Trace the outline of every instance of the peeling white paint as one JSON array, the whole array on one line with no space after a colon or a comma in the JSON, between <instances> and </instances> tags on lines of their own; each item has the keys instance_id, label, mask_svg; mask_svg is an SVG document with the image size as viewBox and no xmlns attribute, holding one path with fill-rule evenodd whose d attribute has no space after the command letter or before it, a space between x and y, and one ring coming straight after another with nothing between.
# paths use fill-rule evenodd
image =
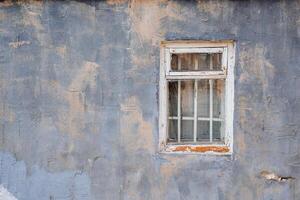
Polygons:
<instances>
[{"instance_id":1,"label":"peeling white paint","mask_svg":"<svg viewBox=\"0 0 300 200\"><path fill-rule=\"evenodd\" d=\"M10 47L14 48L18 48L24 45L29 45L30 43L30 41L18 41L14 42L10 42L9 45Z\"/></svg>"},{"instance_id":2,"label":"peeling white paint","mask_svg":"<svg viewBox=\"0 0 300 200\"><path fill-rule=\"evenodd\" d=\"M0 186L0 200L17 200L17 198L16 198L5 188L1 185Z\"/></svg>"},{"instance_id":3,"label":"peeling white paint","mask_svg":"<svg viewBox=\"0 0 300 200\"><path fill-rule=\"evenodd\" d=\"M285 176L287 177L281 176L280 176L272 172L264 171L263 171L259 174L263 177L268 180L276 181L281 182L286 181L290 179L296 179L290 176Z\"/></svg>"}]
</instances>

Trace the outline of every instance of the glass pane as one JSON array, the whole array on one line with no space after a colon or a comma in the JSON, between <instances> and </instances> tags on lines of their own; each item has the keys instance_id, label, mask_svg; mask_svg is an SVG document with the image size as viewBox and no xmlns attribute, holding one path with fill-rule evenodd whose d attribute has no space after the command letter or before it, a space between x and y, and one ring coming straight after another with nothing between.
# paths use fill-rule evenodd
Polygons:
<instances>
[{"instance_id":1,"label":"glass pane","mask_svg":"<svg viewBox=\"0 0 300 200\"><path fill-rule=\"evenodd\" d=\"M182 120L181 125L182 126L181 137L182 142L189 142L193 141L193 121L191 120Z\"/></svg>"},{"instance_id":2,"label":"glass pane","mask_svg":"<svg viewBox=\"0 0 300 200\"><path fill-rule=\"evenodd\" d=\"M216 118L224 118L224 99L224 80L214 80L213 85L213 117Z\"/></svg>"},{"instance_id":3,"label":"glass pane","mask_svg":"<svg viewBox=\"0 0 300 200\"><path fill-rule=\"evenodd\" d=\"M193 108L194 102L194 81L181 81L181 113L183 117L188 117L186 116L192 117L194 112L194 106Z\"/></svg>"},{"instance_id":4,"label":"glass pane","mask_svg":"<svg viewBox=\"0 0 300 200\"><path fill-rule=\"evenodd\" d=\"M172 54L171 59L171 70L173 71L177 71L178 69L178 55L174 54Z\"/></svg>"},{"instance_id":5,"label":"glass pane","mask_svg":"<svg viewBox=\"0 0 300 200\"><path fill-rule=\"evenodd\" d=\"M177 142L177 129L178 131L177 127L178 128L177 124L177 120L169 120L169 126L168 128L169 132L169 136L168 141L171 142Z\"/></svg>"},{"instance_id":6,"label":"glass pane","mask_svg":"<svg viewBox=\"0 0 300 200\"><path fill-rule=\"evenodd\" d=\"M198 121L197 126L197 141L209 141L209 121Z\"/></svg>"},{"instance_id":7,"label":"glass pane","mask_svg":"<svg viewBox=\"0 0 300 200\"><path fill-rule=\"evenodd\" d=\"M216 53L214 54L210 54L212 61L212 70L214 70L218 71L222 70L222 54L220 53Z\"/></svg>"},{"instance_id":8,"label":"glass pane","mask_svg":"<svg viewBox=\"0 0 300 200\"><path fill-rule=\"evenodd\" d=\"M198 90L197 113L199 117L209 117L209 80L199 80L198 83Z\"/></svg>"},{"instance_id":9,"label":"glass pane","mask_svg":"<svg viewBox=\"0 0 300 200\"><path fill-rule=\"evenodd\" d=\"M181 54L172 54L171 59L171 70L174 71L220 71L221 69L222 54L220 53L215 53L211 54L205 53L185 53Z\"/></svg>"},{"instance_id":10,"label":"glass pane","mask_svg":"<svg viewBox=\"0 0 300 200\"><path fill-rule=\"evenodd\" d=\"M178 142L177 136L178 134L178 120L173 118L177 118L178 110L177 112L178 98L178 86L180 82L181 102L181 142L193 142L194 129L193 125L194 123L193 119L194 115L194 90L195 80L181 80L181 81L172 81L168 83L169 93L168 99L169 107L169 124L168 128L169 132L168 142ZM198 87L198 91L197 106L198 117L202 117L207 119L198 120L197 125L197 141L209 141L209 109L210 93L209 80L197 80ZM213 117L216 118L224 119L224 92L225 80L213 80ZM223 140L223 122L219 121L213 121L213 140L218 141Z\"/></svg>"},{"instance_id":11,"label":"glass pane","mask_svg":"<svg viewBox=\"0 0 300 200\"><path fill-rule=\"evenodd\" d=\"M192 71L196 70L195 65L195 59L196 59L194 55L196 54L179 54L178 57L178 61L181 61L181 70L184 71ZM178 67L180 67L180 63L179 62Z\"/></svg>"},{"instance_id":12,"label":"glass pane","mask_svg":"<svg viewBox=\"0 0 300 200\"><path fill-rule=\"evenodd\" d=\"M177 112L178 98L178 82L176 81L172 82L170 82L168 83L169 91L169 116L177 116Z\"/></svg>"},{"instance_id":13,"label":"glass pane","mask_svg":"<svg viewBox=\"0 0 300 200\"><path fill-rule=\"evenodd\" d=\"M213 124L213 140L215 140L220 141L221 139L221 122L217 121L214 121Z\"/></svg>"}]
</instances>

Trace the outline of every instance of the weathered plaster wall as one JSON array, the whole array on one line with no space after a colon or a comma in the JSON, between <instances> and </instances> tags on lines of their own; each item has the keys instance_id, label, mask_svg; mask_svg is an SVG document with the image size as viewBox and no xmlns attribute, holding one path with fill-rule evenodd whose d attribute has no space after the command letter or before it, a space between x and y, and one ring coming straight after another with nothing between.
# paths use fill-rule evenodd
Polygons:
<instances>
[{"instance_id":1,"label":"weathered plaster wall","mask_svg":"<svg viewBox=\"0 0 300 200\"><path fill-rule=\"evenodd\" d=\"M133 0L129 2L120 0L100 1L49 1L0 1L0 183L19 200L94 199L123 200L158 199L217 199L221 200L232 199L300 199L300 137L299 132L300 114L300 1L163 1ZM172 40L177 39L234 39L237 43L235 76L234 153L232 157L183 155L161 155L157 153L158 141L158 90L159 68L159 44L161 40ZM282 183L267 181L258 175L264 170L296 178Z\"/></svg>"}]
</instances>

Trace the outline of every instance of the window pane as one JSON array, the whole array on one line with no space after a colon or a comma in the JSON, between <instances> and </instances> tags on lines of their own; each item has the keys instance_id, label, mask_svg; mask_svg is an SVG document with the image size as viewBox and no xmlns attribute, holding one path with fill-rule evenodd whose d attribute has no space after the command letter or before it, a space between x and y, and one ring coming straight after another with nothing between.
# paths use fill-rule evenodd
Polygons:
<instances>
[{"instance_id":1,"label":"window pane","mask_svg":"<svg viewBox=\"0 0 300 200\"><path fill-rule=\"evenodd\" d=\"M172 54L171 59L171 70L173 71L177 71L178 69L178 55L174 54Z\"/></svg>"},{"instance_id":2,"label":"window pane","mask_svg":"<svg viewBox=\"0 0 300 200\"><path fill-rule=\"evenodd\" d=\"M182 120L182 125L181 138L182 142L189 142L193 141L193 121L191 120Z\"/></svg>"},{"instance_id":3,"label":"window pane","mask_svg":"<svg viewBox=\"0 0 300 200\"><path fill-rule=\"evenodd\" d=\"M197 141L208 141L209 139L209 121L198 121L197 128Z\"/></svg>"},{"instance_id":4,"label":"window pane","mask_svg":"<svg viewBox=\"0 0 300 200\"><path fill-rule=\"evenodd\" d=\"M183 117L188 116L192 117L194 112L194 106L193 108L194 102L194 81L181 81L181 113Z\"/></svg>"},{"instance_id":5,"label":"window pane","mask_svg":"<svg viewBox=\"0 0 300 200\"><path fill-rule=\"evenodd\" d=\"M224 80L214 80L213 85L213 117L218 118L224 118L223 115L224 117L223 111L224 113L224 103L221 102L224 102Z\"/></svg>"},{"instance_id":6,"label":"window pane","mask_svg":"<svg viewBox=\"0 0 300 200\"><path fill-rule=\"evenodd\" d=\"M217 121L214 121L213 124L213 140L217 140L217 141L221 140L221 122Z\"/></svg>"},{"instance_id":7,"label":"window pane","mask_svg":"<svg viewBox=\"0 0 300 200\"><path fill-rule=\"evenodd\" d=\"M212 66L213 70L219 71L217 70L222 70L222 54L220 53L216 53L214 54L210 54L212 61Z\"/></svg>"},{"instance_id":8,"label":"window pane","mask_svg":"<svg viewBox=\"0 0 300 200\"><path fill-rule=\"evenodd\" d=\"M169 82L169 117L173 118L177 117L178 111L177 112L178 98L178 88L179 82L180 82L181 87L180 88L181 98L180 96L181 103L181 139L183 142L186 141L192 141L193 139L193 124L194 102L194 81L175 81L171 81L173 82ZM177 141L178 127L177 120L171 119L169 119L169 141ZM190 117L193 119L189 120L188 120L184 117ZM184 121L182 118L185 118Z\"/></svg>"},{"instance_id":9,"label":"window pane","mask_svg":"<svg viewBox=\"0 0 300 200\"><path fill-rule=\"evenodd\" d=\"M220 53L215 53L211 54L205 53L186 53L182 54L172 54L171 61L171 70L174 71L220 71L221 69L222 54Z\"/></svg>"},{"instance_id":10,"label":"window pane","mask_svg":"<svg viewBox=\"0 0 300 200\"><path fill-rule=\"evenodd\" d=\"M197 113L199 117L209 117L209 84L209 80L199 80L198 83L198 91L197 108Z\"/></svg>"},{"instance_id":11,"label":"window pane","mask_svg":"<svg viewBox=\"0 0 300 200\"><path fill-rule=\"evenodd\" d=\"M169 105L169 135L168 142L178 142L178 106L178 87L180 83L180 100L181 124L180 137L182 142L193 142L194 132L194 92L195 80L183 80L179 81L177 80L175 81L171 81L168 83L169 93L168 101ZM209 141L210 133L209 127L210 107L210 89L209 80L197 80L198 88L197 93L197 113L198 117L207 119L198 119L197 124L197 141ZM222 119L224 120L224 90L225 80L212 80L213 82L212 93L213 91L213 118ZM213 140L218 141L223 140L222 131L223 133L223 122L214 120L213 123Z\"/></svg>"},{"instance_id":12,"label":"window pane","mask_svg":"<svg viewBox=\"0 0 300 200\"><path fill-rule=\"evenodd\" d=\"M170 82L168 83L169 89L169 116L177 116L177 112L178 98L178 82L176 81L172 82Z\"/></svg>"},{"instance_id":13,"label":"window pane","mask_svg":"<svg viewBox=\"0 0 300 200\"><path fill-rule=\"evenodd\" d=\"M168 141L171 142L177 142L177 120L168 120L169 122L168 131L169 129L169 136Z\"/></svg>"}]
</instances>

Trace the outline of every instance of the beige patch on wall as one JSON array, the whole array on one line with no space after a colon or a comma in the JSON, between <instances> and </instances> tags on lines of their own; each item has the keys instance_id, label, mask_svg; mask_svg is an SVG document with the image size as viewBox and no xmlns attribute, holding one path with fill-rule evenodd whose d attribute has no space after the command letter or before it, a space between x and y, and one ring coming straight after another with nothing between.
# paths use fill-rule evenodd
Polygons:
<instances>
[{"instance_id":1,"label":"beige patch on wall","mask_svg":"<svg viewBox=\"0 0 300 200\"><path fill-rule=\"evenodd\" d=\"M197 8L202 12L204 12L215 18L219 18L221 14L222 15L228 15L232 13L233 13L233 6L230 6L230 2L226 1L212 1L202 0L198 0Z\"/></svg>"},{"instance_id":2,"label":"beige patch on wall","mask_svg":"<svg viewBox=\"0 0 300 200\"><path fill-rule=\"evenodd\" d=\"M141 107L143 106L139 100L136 96L131 96L123 101L121 104L120 131L121 136L120 140L125 154L130 155L124 163L128 173L124 177L126 184L124 185L125 197L133 200L137 200L145 198L143 194L135 192L139 189L142 182L143 178L147 178L151 186L149 190L150 199L159 199L159 187L156 181L154 181L158 178L148 177L146 170L154 170L147 167L148 166L144 164L152 161L152 156L148 157L148 155L154 155L157 146L154 140L153 123L148 121L144 119ZM139 158L140 153L147 155L147 159L143 156ZM131 164L137 162L134 166Z\"/></svg>"},{"instance_id":3,"label":"beige patch on wall","mask_svg":"<svg viewBox=\"0 0 300 200\"><path fill-rule=\"evenodd\" d=\"M132 78L137 83L152 83L154 82L153 78L141 76L141 71L139 70L149 67L154 66L157 60L156 56L152 55L151 53L145 54L144 51L144 46L145 44L154 46L156 48L160 46L160 41L165 40L164 37L166 30L165 26L162 24L164 19L170 19L178 21L182 21L185 19L181 13L181 8L179 4L175 2L162 0L160 1L150 1L134 0L130 1L128 10L131 26L132 31L134 34L133 40L131 40L131 49L130 53L132 66L126 73L127 76Z\"/></svg>"},{"instance_id":4,"label":"beige patch on wall","mask_svg":"<svg viewBox=\"0 0 300 200\"><path fill-rule=\"evenodd\" d=\"M73 79L67 88L64 87L57 81L52 80L52 81L43 80L43 89L45 93L49 94L53 98L59 101L65 101L69 105L68 109L64 110L59 110L58 117L59 119L55 121L55 125L62 133L66 133L74 136L78 136L82 135L82 131L84 127L85 123L84 121L87 114L86 114L84 98L84 90L88 85L92 91L97 88L96 79L98 72L99 74L100 67L97 63L86 61L82 63L82 67L76 72Z\"/></svg>"},{"instance_id":5,"label":"beige patch on wall","mask_svg":"<svg viewBox=\"0 0 300 200\"><path fill-rule=\"evenodd\" d=\"M3 13L0 13L0 21L5 20L7 16Z\"/></svg>"},{"instance_id":6,"label":"beige patch on wall","mask_svg":"<svg viewBox=\"0 0 300 200\"><path fill-rule=\"evenodd\" d=\"M184 155L184 157L175 157L171 155L167 156L166 154L166 158L165 156L166 162L162 162L160 166L161 186L162 187L161 191L167 191L168 186L169 188L169 183L172 178L174 178L174 175L178 174L181 170L187 166L191 166L196 160L194 155ZM164 199L164 193L162 193L161 199Z\"/></svg>"},{"instance_id":7,"label":"beige patch on wall","mask_svg":"<svg viewBox=\"0 0 300 200\"><path fill-rule=\"evenodd\" d=\"M12 111L4 104L2 107L1 105L2 109L0 111L0 120L11 122L14 122L16 119L16 114Z\"/></svg>"},{"instance_id":8,"label":"beige patch on wall","mask_svg":"<svg viewBox=\"0 0 300 200\"><path fill-rule=\"evenodd\" d=\"M127 0L107 0L106 3L110 5L120 5L125 3L129 1Z\"/></svg>"},{"instance_id":9,"label":"beige patch on wall","mask_svg":"<svg viewBox=\"0 0 300 200\"><path fill-rule=\"evenodd\" d=\"M141 43L145 41L154 44L152 43L157 43L161 38L162 33L160 29L160 21L162 17L161 12L161 10L158 3L154 1L145 1L141 2L141 1L134 0L130 2L130 6L129 13L132 25L132 27L137 34Z\"/></svg>"},{"instance_id":10,"label":"beige patch on wall","mask_svg":"<svg viewBox=\"0 0 300 200\"><path fill-rule=\"evenodd\" d=\"M63 58L65 58L67 53L67 49L66 45L62 45L64 46L60 46L55 48L57 53Z\"/></svg>"},{"instance_id":11,"label":"beige patch on wall","mask_svg":"<svg viewBox=\"0 0 300 200\"><path fill-rule=\"evenodd\" d=\"M44 29L44 27L40 19L43 12L43 2L41 1L29 1L25 3L21 3L20 5L23 12L22 12L24 16L23 17L22 23L27 26L34 26L34 28L38 31L43 31Z\"/></svg>"},{"instance_id":12,"label":"beige patch on wall","mask_svg":"<svg viewBox=\"0 0 300 200\"><path fill-rule=\"evenodd\" d=\"M161 21L163 18L170 17L178 20L182 20L179 13L179 5L174 2L169 2L165 0L156 1L140 0L131 0L129 6L129 15L131 20L132 28L137 35L141 43L145 42L149 43L153 45L159 45L160 40L163 40L166 29L162 26ZM161 4L166 4L166 6L162 7Z\"/></svg>"},{"instance_id":13,"label":"beige patch on wall","mask_svg":"<svg viewBox=\"0 0 300 200\"><path fill-rule=\"evenodd\" d=\"M247 146L246 142L245 141L245 135L243 134L236 134L236 137L234 139L236 143L236 145L238 148L239 149L235 152L239 152L237 153L238 155L236 156L242 155L246 152Z\"/></svg>"},{"instance_id":14,"label":"beige patch on wall","mask_svg":"<svg viewBox=\"0 0 300 200\"><path fill-rule=\"evenodd\" d=\"M247 122L247 112L253 110L249 107L249 103L250 103L247 97L243 96L240 96L238 100L239 102L238 101L239 109L239 113L240 117L239 120L242 126L246 124Z\"/></svg>"},{"instance_id":15,"label":"beige patch on wall","mask_svg":"<svg viewBox=\"0 0 300 200\"><path fill-rule=\"evenodd\" d=\"M241 84L247 84L251 85L255 82L260 84L261 86L264 97L266 99L267 92L271 82L274 78L276 71L275 67L268 61L265 57L266 50L264 46L260 44L253 46L249 46L247 42L241 45L241 49L239 54L239 58L241 69L241 74L238 80ZM240 121L242 126L247 123L247 111L251 111L251 104L247 97L239 96L239 107Z\"/></svg>"},{"instance_id":16,"label":"beige patch on wall","mask_svg":"<svg viewBox=\"0 0 300 200\"><path fill-rule=\"evenodd\" d=\"M42 19L42 15L44 10L43 1L31 0L24 2L19 2L18 4L20 7L22 15L22 20L18 23L20 23L25 26L32 27L35 33L35 37L36 37L41 46L47 46L46 42L48 37L46 33L44 33L44 25L41 19Z\"/></svg>"},{"instance_id":17,"label":"beige patch on wall","mask_svg":"<svg viewBox=\"0 0 300 200\"><path fill-rule=\"evenodd\" d=\"M57 81L45 81L44 79L43 84L43 88L44 92L49 94L52 98L57 100L58 101L65 101L69 104L69 108L65 110L59 110L57 111L57 115L58 119L54 121L54 123L58 130L62 133L70 134L72 136L76 136L80 135L80 131L83 127L83 118L84 106L81 94L80 92L76 92L68 91L69 90L65 88Z\"/></svg>"},{"instance_id":18,"label":"beige patch on wall","mask_svg":"<svg viewBox=\"0 0 300 200\"><path fill-rule=\"evenodd\" d=\"M164 179L168 180L184 167L191 160L193 156L189 155L184 155L184 159L181 158L183 157L177 157L169 156L167 159L168 162L163 162L160 167L160 172L163 178Z\"/></svg>"},{"instance_id":19,"label":"beige patch on wall","mask_svg":"<svg viewBox=\"0 0 300 200\"><path fill-rule=\"evenodd\" d=\"M298 20L297 18L296 24L297 22L297 34L299 38L300 36L300 16Z\"/></svg>"},{"instance_id":20,"label":"beige patch on wall","mask_svg":"<svg viewBox=\"0 0 300 200\"><path fill-rule=\"evenodd\" d=\"M246 44L242 44L242 47L239 55L240 63L242 70L241 77L240 75L240 80L241 82L250 80L253 78L255 78L260 81L265 90L268 85L268 80L272 79L274 76L275 72L275 68L265 57L266 50L264 46L259 44L255 45L254 47L250 47Z\"/></svg>"},{"instance_id":21,"label":"beige patch on wall","mask_svg":"<svg viewBox=\"0 0 300 200\"><path fill-rule=\"evenodd\" d=\"M153 136L153 128L151 123L144 120L142 113L141 106L139 101L137 97L133 96L124 101L121 105L121 112L122 112L120 128L121 128L120 132L121 132L122 143L125 145L126 151L131 152L135 152L140 149L150 151L148 152L155 153L155 146Z\"/></svg>"},{"instance_id":22,"label":"beige patch on wall","mask_svg":"<svg viewBox=\"0 0 300 200\"><path fill-rule=\"evenodd\" d=\"M197 8L200 10L210 14L216 17L218 17L222 11L223 8L222 3L223 2L215 1L210 1L202 0L198 0Z\"/></svg>"},{"instance_id":23,"label":"beige patch on wall","mask_svg":"<svg viewBox=\"0 0 300 200\"><path fill-rule=\"evenodd\" d=\"M81 130L84 128L84 114L85 110L84 101L84 96L83 91L87 86L88 85L92 88L96 88L96 80L97 70L100 66L96 63L92 62L85 61L87 62L84 62L82 67L76 74L69 86L68 91L65 96L69 104L69 109L68 111L66 123L63 124L62 128L72 134L79 135L81 134Z\"/></svg>"},{"instance_id":24,"label":"beige patch on wall","mask_svg":"<svg viewBox=\"0 0 300 200\"><path fill-rule=\"evenodd\" d=\"M0 7L9 7L14 5L12 0L7 0L0 2Z\"/></svg>"},{"instance_id":25,"label":"beige patch on wall","mask_svg":"<svg viewBox=\"0 0 300 200\"><path fill-rule=\"evenodd\" d=\"M98 63L86 61L83 63L83 67L77 72L68 89L70 90L68 91L79 91L84 90L84 88L88 85L90 85L92 87L96 87L96 80L97 70L99 67Z\"/></svg>"}]
</instances>

